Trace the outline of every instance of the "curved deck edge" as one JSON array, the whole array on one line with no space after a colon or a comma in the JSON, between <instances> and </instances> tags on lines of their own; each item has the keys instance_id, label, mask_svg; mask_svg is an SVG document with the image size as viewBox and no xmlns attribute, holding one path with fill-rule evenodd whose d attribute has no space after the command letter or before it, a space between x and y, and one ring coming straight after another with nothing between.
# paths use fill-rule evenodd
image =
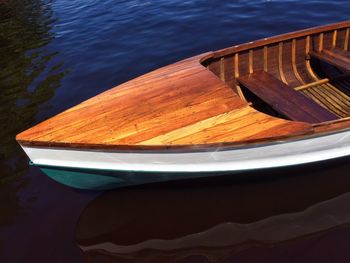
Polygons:
<instances>
[{"instance_id":1,"label":"curved deck edge","mask_svg":"<svg viewBox=\"0 0 350 263\"><path fill-rule=\"evenodd\" d=\"M350 20L346 20L348 21L344 21L331 24L322 26L318 26L287 33L269 37L253 41L246 43L236 45L232 47L225 48L214 52L209 56L208 55L206 59L211 58L216 58L242 51L259 47L281 41L289 40L307 36L311 34L316 34L328 31L331 31L335 29L339 29L346 28L350 26ZM203 63L205 59L202 62Z\"/></svg>"}]
</instances>

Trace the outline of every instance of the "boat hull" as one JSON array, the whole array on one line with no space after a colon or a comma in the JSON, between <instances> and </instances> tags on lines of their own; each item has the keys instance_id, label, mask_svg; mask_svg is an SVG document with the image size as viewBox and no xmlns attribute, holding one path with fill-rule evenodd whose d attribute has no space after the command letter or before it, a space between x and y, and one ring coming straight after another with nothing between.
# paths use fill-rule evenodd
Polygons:
<instances>
[{"instance_id":1,"label":"boat hull","mask_svg":"<svg viewBox=\"0 0 350 263\"><path fill-rule=\"evenodd\" d=\"M272 143L247 147L219 148L211 149L193 149L193 151L140 151L136 152L130 151L112 151L104 150L27 147L23 147L33 164L40 167L47 175L59 182L72 187L86 189L109 189L124 186L158 182L203 177L218 175L243 173L247 171L255 171L292 166L299 166L306 164L330 160L350 155L350 130L342 132L314 137L305 138L297 140Z\"/></svg>"},{"instance_id":2,"label":"boat hull","mask_svg":"<svg viewBox=\"0 0 350 263\"><path fill-rule=\"evenodd\" d=\"M178 180L190 179L231 174L233 172L212 172L208 173L202 172L177 172L179 173L173 172L172 173L166 172L149 172L127 171L115 171L92 169L74 168L39 166L40 169L48 176L52 179L62 184L79 189L102 190L106 190L129 186Z\"/></svg>"}]
</instances>

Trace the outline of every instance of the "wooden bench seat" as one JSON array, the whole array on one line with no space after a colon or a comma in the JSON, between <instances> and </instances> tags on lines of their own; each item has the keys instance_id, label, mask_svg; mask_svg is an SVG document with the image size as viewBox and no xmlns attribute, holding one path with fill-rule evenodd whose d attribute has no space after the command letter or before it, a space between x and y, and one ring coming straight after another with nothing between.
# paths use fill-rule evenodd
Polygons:
<instances>
[{"instance_id":1,"label":"wooden bench seat","mask_svg":"<svg viewBox=\"0 0 350 263\"><path fill-rule=\"evenodd\" d=\"M291 120L312 123L316 123L338 119L338 117L312 100L282 82L271 75L263 71L257 71L253 73L239 78L238 81L245 87L274 109L276 111Z\"/></svg>"},{"instance_id":2,"label":"wooden bench seat","mask_svg":"<svg viewBox=\"0 0 350 263\"><path fill-rule=\"evenodd\" d=\"M324 49L323 51L317 52L314 51L310 52L310 56L316 58L320 60L328 63L341 69L346 71L350 71L350 53L344 50L338 49Z\"/></svg>"},{"instance_id":3,"label":"wooden bench seat","mask_svg":"<svg viewBox=\"0 0 350 263\"><path fill-rule=\"evenodd\" d=\"M332 49L326 49L322 51L325 53L331 54L335 54L341 57L338 58L344 59L349 62L350 60L350 52L343 49L338 48L334 48Z\"/></svg>"}]
</instances>

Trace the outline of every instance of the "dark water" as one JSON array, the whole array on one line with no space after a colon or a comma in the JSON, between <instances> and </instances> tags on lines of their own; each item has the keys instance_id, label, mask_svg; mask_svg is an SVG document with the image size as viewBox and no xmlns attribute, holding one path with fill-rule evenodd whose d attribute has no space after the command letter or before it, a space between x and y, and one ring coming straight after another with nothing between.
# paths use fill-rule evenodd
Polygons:
<instances>
[{"instance_id":1,"label":"dark water","mask_svg":"<svg viewBox=\"0 0 350 263\"><path fill-rule=\"evenodd\" d=\"M76 190L57 184L46 177L36 168L28 166L28 160L14 140L17 133L96 94L143 73L193 55L264 37L299 29L349 19L349 1L224 1L172 1L132 1L0 0L0 203L0 262L263 262L346 262L350 260L350 195L349 165L347 159L335 162L331 170L319 166L313 171L289 171L287 177L282 170L279 175L265 180L239 183L224 179L212 182L187 182L131 188L102 193Z\"/></svg>"}]
</instances>

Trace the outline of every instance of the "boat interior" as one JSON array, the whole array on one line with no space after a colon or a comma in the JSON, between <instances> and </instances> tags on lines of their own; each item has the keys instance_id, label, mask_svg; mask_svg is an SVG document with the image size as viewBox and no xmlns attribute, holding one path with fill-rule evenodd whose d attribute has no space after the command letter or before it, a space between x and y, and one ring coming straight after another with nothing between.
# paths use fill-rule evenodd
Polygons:
<instances>
[{"instance_id":1,"label":"boat interior","mask_svg":"<svg viewBox=\"0 0 350 263\"><path fill-rule=\"evenodd\" d=\"M258 111L277 117L289 120L313 123L321 123L350 117L350 53L349 48L350 29L348 23L334 27L307 30L253 42L218 51L212 57L202 60L202 64L239 94L242 100L247 102Z\"/></svg>"}]
</instances>

